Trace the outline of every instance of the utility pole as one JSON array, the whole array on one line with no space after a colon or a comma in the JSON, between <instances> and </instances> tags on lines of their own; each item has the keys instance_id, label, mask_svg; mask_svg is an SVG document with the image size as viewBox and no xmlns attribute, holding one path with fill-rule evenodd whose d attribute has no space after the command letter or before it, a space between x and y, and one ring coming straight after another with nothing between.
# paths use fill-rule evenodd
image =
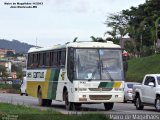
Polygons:
<instances>
[{"instance_id":1,"label":"utility pole","mask_svg":"<svg viewBox=\"0 0 160 120\"><path fill-rule=\"evenodd\" d=\"M36 49L38 47L37 42L37 36L36 39Z\"/></svg>"}]
</instances>

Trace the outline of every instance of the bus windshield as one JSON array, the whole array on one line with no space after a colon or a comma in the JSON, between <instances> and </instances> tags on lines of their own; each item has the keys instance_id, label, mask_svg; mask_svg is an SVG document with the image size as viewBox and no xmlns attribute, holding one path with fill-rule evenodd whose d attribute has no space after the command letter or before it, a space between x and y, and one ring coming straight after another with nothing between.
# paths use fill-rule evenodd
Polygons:
<instances>
[{"instance_id":1,"label":"bus windshield","mask_svg":"<svg viewBox=\"0 0 160 120\"><path fill-rule=\"evenodd\" d=\"M122 58L122 54L121 50L115 49L76 49L74 53L74 79L81 80L122 80L124 79L123 70Z\"/></svg>"}]
</instances>

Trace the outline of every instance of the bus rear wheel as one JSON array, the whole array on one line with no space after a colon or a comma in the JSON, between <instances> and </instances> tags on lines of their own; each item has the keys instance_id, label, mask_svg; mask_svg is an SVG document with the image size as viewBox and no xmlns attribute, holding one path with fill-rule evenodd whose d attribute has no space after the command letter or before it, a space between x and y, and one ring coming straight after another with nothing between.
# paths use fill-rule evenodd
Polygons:
<instances>
[{"instance_id":1,"label":"bus rear wheel","mask_svg":"<svg viewBox=\"0 0 160 120\"><path fill-rule=\"evenodd\" d=\"M46 106L51 106L52 102L53 101L49 99L45 99L46 101Z\"/></svg>"},{"instance_id":2,"label":"bus rear wheel","mask_svg":"<svg viewBox=\"0 0 160 120\"><path fill-rule=\"evenodd\" d=\"M111 110L113 109L114 103L104 103L104 106L106 111Z\"/></svg>"},{"instance_id":3,"label":"bus rear wheel","mask_svg":"<svg viewBox=\"0 0 160 120\"><path fill-rule=\"evenodd\" d=\"M47 99L43 99L42 96L42 92L41 87L38 91L38 102L40 106L51 106L52 100Z\"/></svg>"},{"instance_id":4,"label":"bus rear wheel","mask_svg":"<svg viewBox=\"0 0 160 120\"><path fill-rule=\"evenodd\" d=\"M73 108L73 103L71 102L69 102L68 96L68 92L66 91L65 90L64 95L65 107L67 110L72 110Z\"/></svg>"}]
</instances>

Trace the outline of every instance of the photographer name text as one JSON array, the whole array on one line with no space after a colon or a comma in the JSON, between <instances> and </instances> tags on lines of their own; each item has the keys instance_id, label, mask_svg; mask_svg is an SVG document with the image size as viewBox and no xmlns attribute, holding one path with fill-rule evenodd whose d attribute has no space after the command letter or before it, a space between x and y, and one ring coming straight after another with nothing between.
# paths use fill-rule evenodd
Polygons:
<instances>
[{"instance_id":1,"label":"photographer name text","mask_svg":"<svg viewBox=\"0 0 160 120\"><path fill-rule=\"evenodd\" d=\"M38 6L42 6L43 4L43 2L4 2L4 3L5 6L9 6L9 8L38 8Z\"/></svg>"}]
</instances>

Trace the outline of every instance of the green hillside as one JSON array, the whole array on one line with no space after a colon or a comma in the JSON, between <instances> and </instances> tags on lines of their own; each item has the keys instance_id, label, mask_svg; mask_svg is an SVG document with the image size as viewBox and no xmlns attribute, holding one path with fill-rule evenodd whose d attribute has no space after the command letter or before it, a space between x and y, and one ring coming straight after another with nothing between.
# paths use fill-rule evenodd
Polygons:
<instances>
[{"instance_id":1,"label":"green hillside","mask_svg":"<svg viewBox=\"0 0 160 120\"><path fill-rule=\"evenodd\" d=\"M156 55L150 56L149 57L139 58L131 60L128 61L128 70L127 74L126 81L135 81L140 82L142 81L145 74L147 74L160 73L160 54Z\"/></svg>"},{"instance_id":2,"label":"green hillside","mask_svg":"<svg viewBox=\"0 0 160 120\"><path fill-rule=\"evenodd\" d=\"M17 40L15 40L9 41L11 40L0 39L0 48L4 48L16 50L16 53L27 53L30 48L33 47L35 46L33 45L31 45L27 43L21 42Z\"/></svg>"}]
</instances>

